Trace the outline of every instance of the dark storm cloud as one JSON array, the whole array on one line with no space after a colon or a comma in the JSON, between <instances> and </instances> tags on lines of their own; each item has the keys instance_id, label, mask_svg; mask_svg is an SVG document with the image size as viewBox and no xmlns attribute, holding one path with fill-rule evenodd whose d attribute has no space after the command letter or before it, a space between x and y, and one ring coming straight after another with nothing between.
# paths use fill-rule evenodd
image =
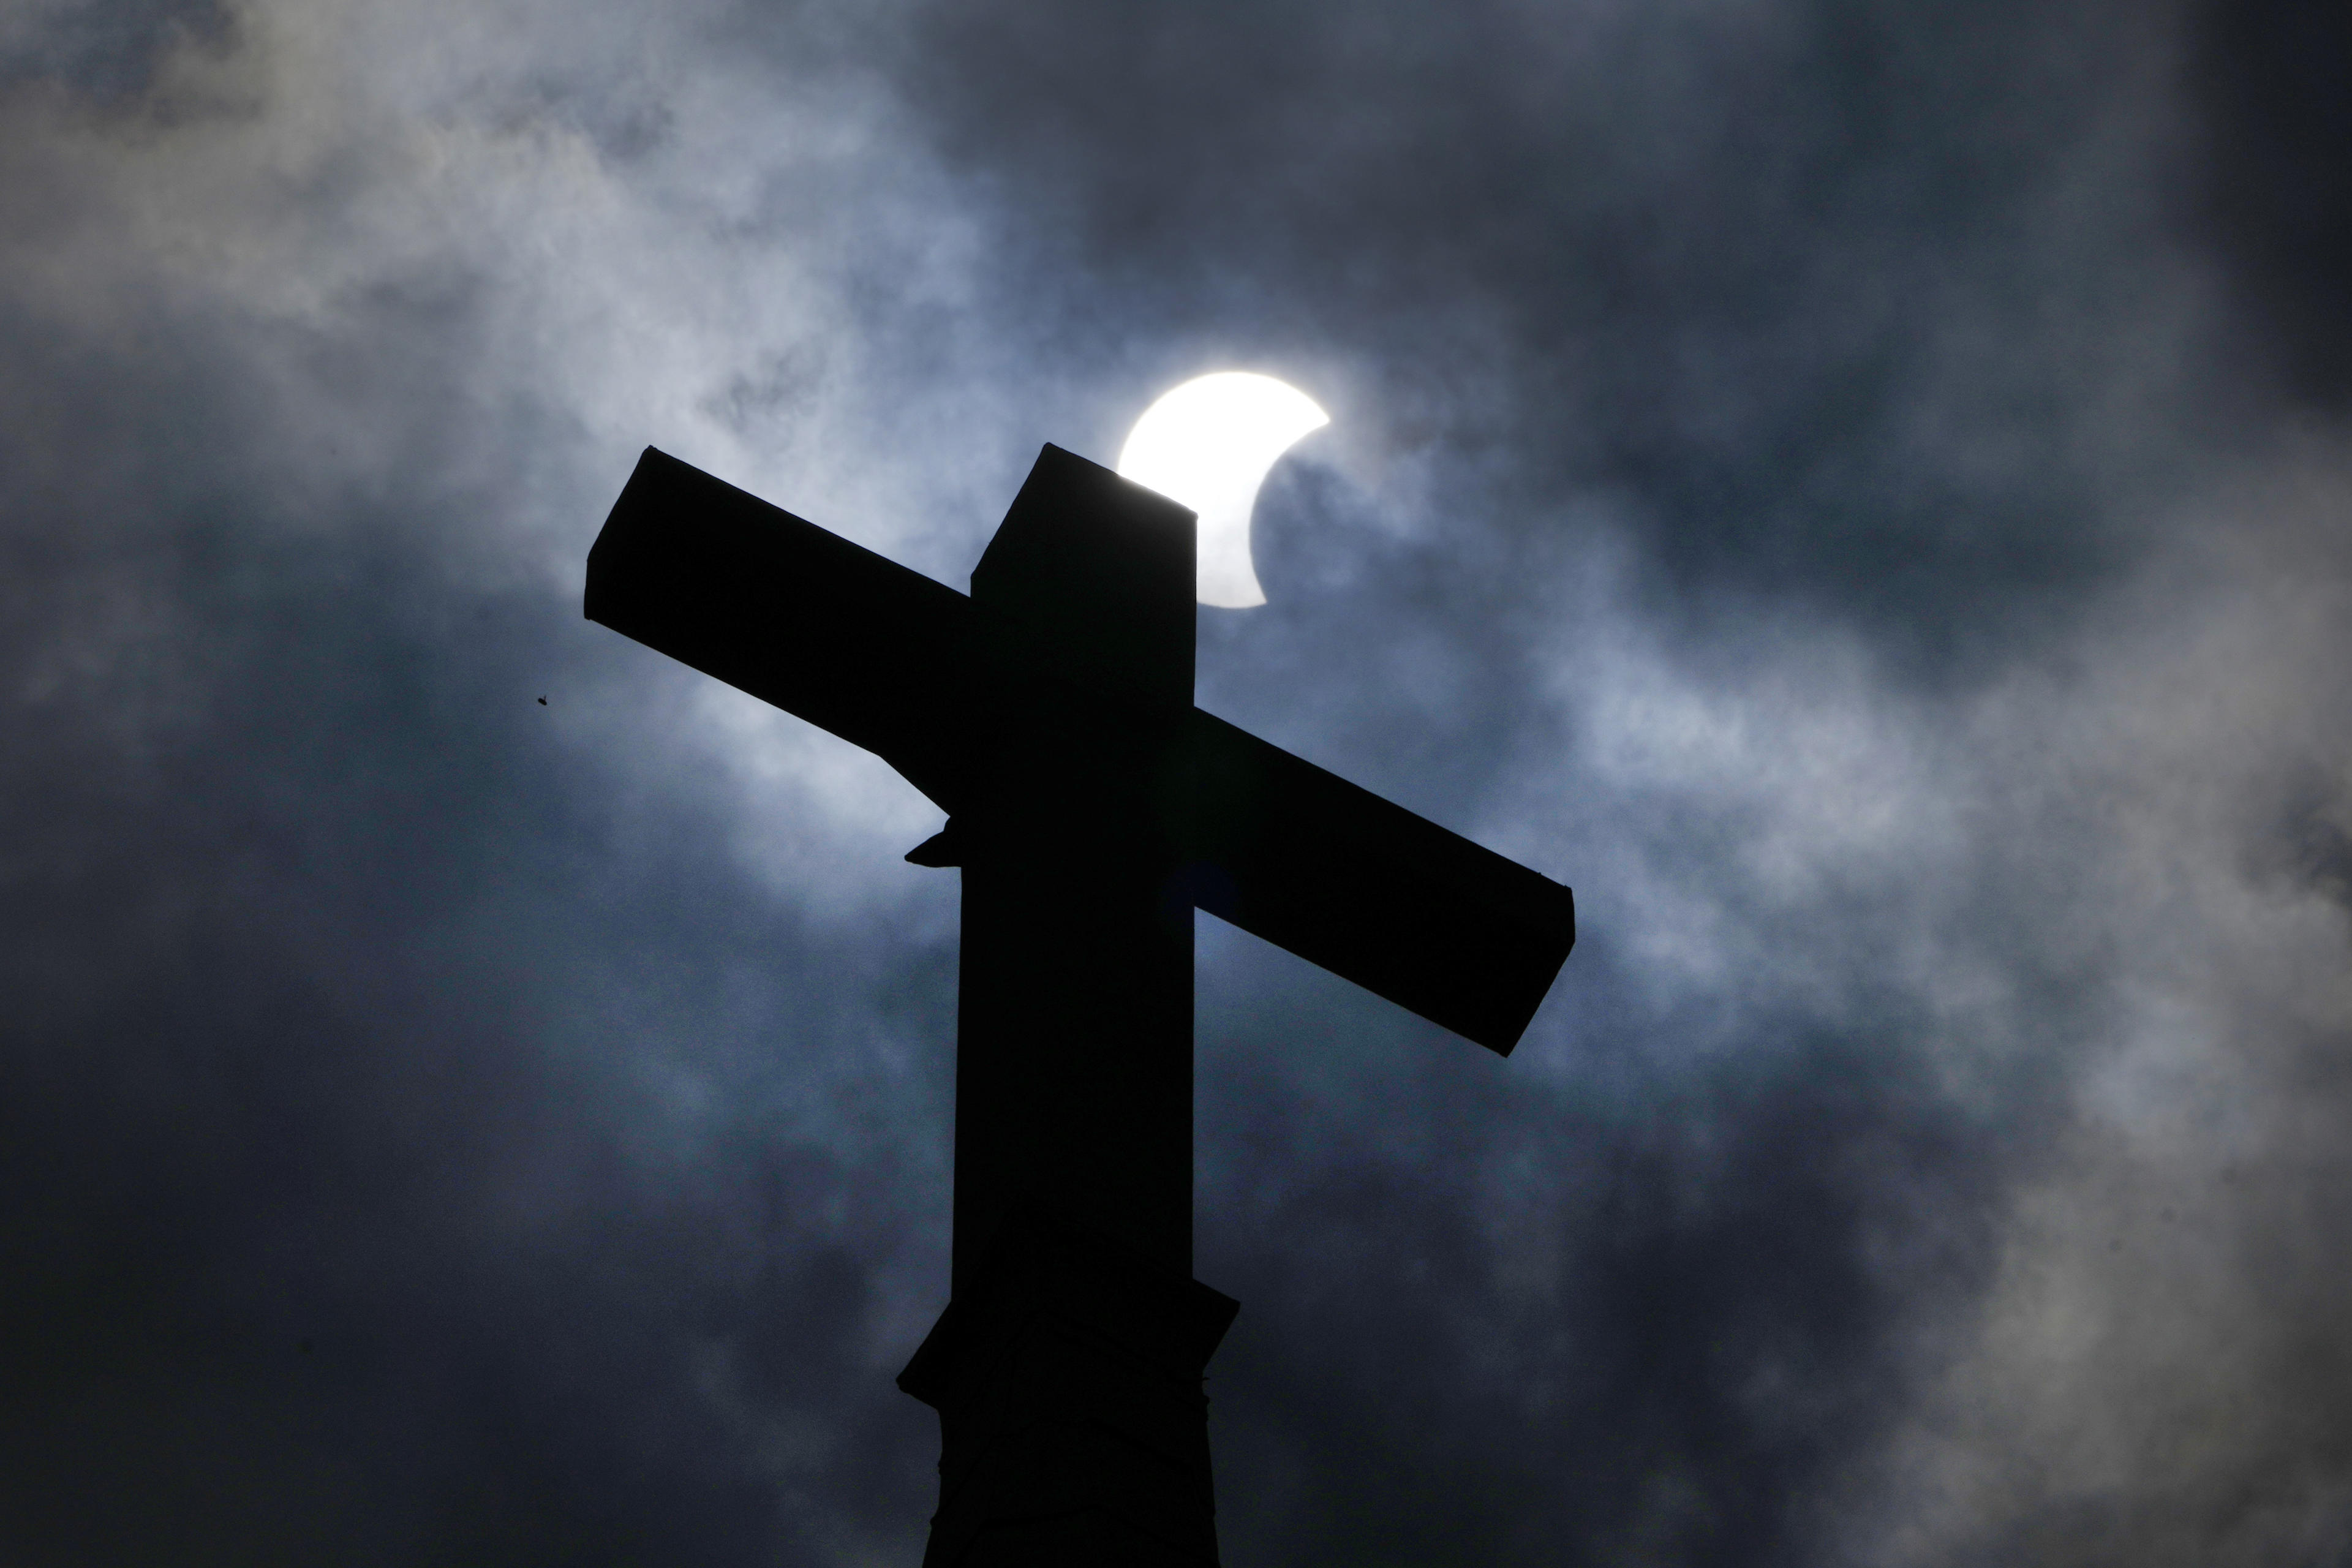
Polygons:
<instances>
[{"instance_id":1,"label":"dark storm cloud","mask_svg":"<svg viewBox=\"0 0 2352 1568\"><path fill-rule=\"evenodd\" d=\"M10 1552L25 1560L244 1562L276 1553L359 1561L724 1558L753 1541L825 1542L866 1527L901 1535L921 1507L920 1470L898 1462L920 1426L876 1376L864 1334L876 1258L935 1201L928 1181L902 1198L888 1151L775 1138L782 1108L856 1087L793 1095L773 1080L880 1034L936 1035L939 1006L887 1000L908 986L936 999L940 953L900 950L878 971L871 937L813 931L746 886L688 793L651 812L612 775L583 777L523 675L568 700L610 661L561 600L444 575L456 549L416 542L479 521L425 480L389 507L358 492L330 497L333 545L277 498L289 476L216 344L146 340L138 373L83 377L20 331L16 363L47 372L69 450L12 449L20 498L13 537L10 668L23 679L10 746L8 1238ZM180 459L126 483L98 462L166 430ZM736 1101L719 1115L686 1118L663 1080L698 1069ZM877 1520L806 1501L807 1476L898 1507ZM919 1074L890 1090L918 1118L940 1088ZM797 1042L758 1061L719 1058L743 1037ZM789 1440L817 1410L824 1441Z\"/></svg>"},{"instance_id":2,"label":"dark storm cloud","mask_svg":"<svg viewBox=\"0 0 2352 1568\"><path fill-rule=\"evenodd\" d=\"M2228 258L2238 306L2262 330L2249 347L2278 366L2294 394L2339 411L2352 394L2352 310L2342 281L2352 269L2352 105L2342 89L2341 62L2352 52L2352 22L2338 8L2286 2L2201 7L2189 38L2188 83L2200 105L2206 144L2188 195L2206 241Z\"/></svg>"},{"instance_id":3,"label":"dark storm cloud","mask_svg":"<svg viewBox=\"0 0 2352 1568\"><path fill-rule=\"evenodd\" d=\"M104 5L30 2L0 24L0 79L16 87L31 80L63 84L81 97L103 102L119 102L151 87L160 64L176 49L224 47L233 36L230 9L208 0L160 0Z\"/></svg>"},{"instance_id":4,"label":"dark storm cloud","mask_svg":"<svg viewBox=\"0 0 2352 1568\"><path fill-rule=\"evenodd\" d=\"M2014 636L2128 546L2103 505L2125 459L2152 494L2179 479L2176 445L2085 452L2084 396L2153 373L2163 401L2179 369L2145 359L2167 280L2147 259L2165 193L2104 142L2167 130L2147 90L2166 62L2166 24L2139 8L1983 6L1926 16L1826 5L1739 9L1494 7L1427 26L1397 8L1186 7L1137 19L1085 6L1024 6L1014 22L950 10L917 76L943 153L1019 198L1003 226L1013 265L1077 272L1080 319L1307 366L1332 344L1380 343L1372 411L1468 458L1443 499L1462 510L1527 510L1570 485L1611 484L1637 498L1643 560L1671 601L1759 593L1854 617L1930 662ZM1067 279L1047 309L1072 309Z\"/></svg>"},{"instance_id":5,"label":"dark storm cloud","mask_svg":"<svg viewBox=\"0 0 2352 1568\"><path fill-rule=\"evenodd\" d=\"M1202 616L1204 703L1578 887L1585 936L1532 1036L1503 1063L1221 927L1201 941L1201 1276L1245 1305L1212 1373L1225 1552L1231 1562L2333 1563L2352 1530L2342 1365L2347 794L2346 456L2330 362L2331 110L2301 83L2327 25L2118 6L1749 6L926 10L278 7L46 5L0 32L0 473L6 474L5 847L6 1553L23 1561L912 1562L929 1500L930 1417L888 1385L943 1293L955 875L898 862L937 817L882 768L579 621L580 558L637 447L649 439L949 581L960 581L1041 439L1108 458L1143 402L1181 374L1236 362L1292 375L1336 416L1267 488L1258 517L1265 610Z\"/></svg>"}]
</instances>

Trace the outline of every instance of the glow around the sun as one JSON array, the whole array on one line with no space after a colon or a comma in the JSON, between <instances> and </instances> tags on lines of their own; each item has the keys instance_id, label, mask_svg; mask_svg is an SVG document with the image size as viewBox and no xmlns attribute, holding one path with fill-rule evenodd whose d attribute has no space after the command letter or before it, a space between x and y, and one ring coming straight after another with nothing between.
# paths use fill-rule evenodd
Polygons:
<instances>
[{"instance_id":1,"label":"glow around the sun","mask_svg":"<svg viewBox=\"0 0 2352 1568\"><path fill-rule=\"evenodd\" d=\"M1198 598L1202 604L1238 609L1265 603L1250 555L1249 525L1258 488L1273 465L1298 438L1329 423L1323 410L1301 392L1275 377L1229 371L1204 375L1179 385L1151 405L1135 425L1117 461L1117 472L1192 508L1199 515Z\"/></svg>"}]
</instances>

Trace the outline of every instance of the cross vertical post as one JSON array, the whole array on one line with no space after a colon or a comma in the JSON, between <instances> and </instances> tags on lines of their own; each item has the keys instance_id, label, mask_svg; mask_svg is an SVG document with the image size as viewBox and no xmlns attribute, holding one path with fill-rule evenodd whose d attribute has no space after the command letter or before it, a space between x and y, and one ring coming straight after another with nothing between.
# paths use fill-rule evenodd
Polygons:
<instances>
[{"instance_id":1,"label":"cross vertical post","mask_svg":"<svg viewBox=\"0 0 2352 1568\"><path fill-rule=\"evenodd\" d=\"M1194 519L1188 510L1049 447L971 575L977 652L973 794L929 859L962 865L951 1306L900 1381L942 1415L941 1494L926 1568L979 1568L985 1563L1213 1563L1217 1561L1201 1371L1234 1308L1192 1280L1192 900L1184 894L1168 790L1192 704L1195 607Z\"/></svg>"},{"instance_id":2,"label":"cross vertical post","mask_svg":"<svg viewBox=\"0 0 2352 1568\"><path fill-rule=\"evenodd\" d=\"M962 867L962 951L959 980L954 1284L959 1294L1007 1214L1023 1205L1052 1207L1165 1271L1191 1272L1192 919L1190 900L1172 890L1173 847L1154 794L1192 705L1194 651L1194 522L1191 511L1058 452L1036 467L971 576L982 660L976 801L952 819Z\"/></svg>"}]
</instances>

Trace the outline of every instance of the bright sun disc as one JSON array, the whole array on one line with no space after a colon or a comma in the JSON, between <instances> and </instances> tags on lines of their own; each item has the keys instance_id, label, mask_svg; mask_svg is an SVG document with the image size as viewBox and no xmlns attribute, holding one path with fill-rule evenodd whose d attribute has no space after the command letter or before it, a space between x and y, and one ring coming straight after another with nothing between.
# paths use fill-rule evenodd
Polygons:
<instances>
[{"instance_id":1,"label":"bright sun disc","mask_svg":"<svg viewBox=\"0 0 2352 1568\"><path fill-rule=\"evenodd\" d=\"M1236 609L1265 604L1250 551L1249 526L1258 488L1275 462L1298 439L1329 422L1323 410L1302 393L1276 378L1250 373L1230 372L1204 375L1181 384L1154 402L1138 421L1120 453L1116 471L1193 510L1198 514L1198 602Z\"/></svg>"}]
</instances>

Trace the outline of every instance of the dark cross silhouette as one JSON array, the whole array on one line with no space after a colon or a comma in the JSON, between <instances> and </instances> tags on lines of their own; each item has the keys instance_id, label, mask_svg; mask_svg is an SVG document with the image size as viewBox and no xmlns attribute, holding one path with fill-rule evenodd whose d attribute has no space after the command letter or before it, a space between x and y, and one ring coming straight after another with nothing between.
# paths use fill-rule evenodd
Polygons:
<instances>
[{"instance_id":1,"label":"dark cross silhouette","mask_svg":"<svg viewBox=\"0 0 2352 1568\"><path fill-rule=\"evenodd\" d=\"M1202 1372L1238 1306L1192 1279L1192 909L1203 909L1504 1055L1516 1044L1574 942L1570 891L1194 708L1195 519L1184 507L1047 445L972 574L969 598L648 447L589 554L586 616L880 755L950 816L946 828L906 858L962 871L950 1303L898 1381L942 1417L941 1490L925 1568L1216 1563Z\"/></svg>"}]
</instances>

